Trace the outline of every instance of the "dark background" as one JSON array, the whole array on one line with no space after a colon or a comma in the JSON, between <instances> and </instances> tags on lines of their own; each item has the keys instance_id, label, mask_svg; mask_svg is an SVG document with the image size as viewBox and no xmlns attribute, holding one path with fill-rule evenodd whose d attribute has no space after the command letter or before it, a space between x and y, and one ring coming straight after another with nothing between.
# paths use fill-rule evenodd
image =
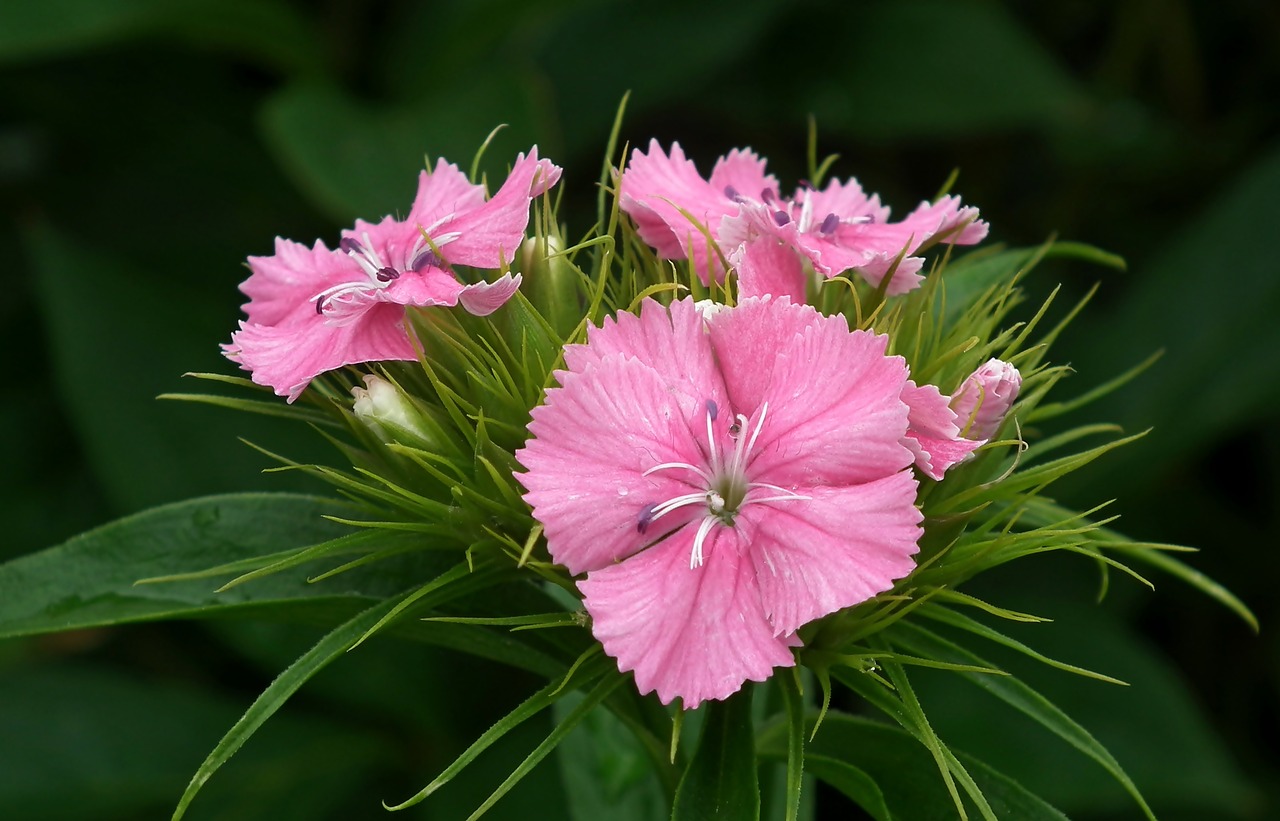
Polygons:
<instances>
[{"instance_id":1,"label":"dark background","mask_svg":"<svg viewBox=\"0 0 1280 821\"><path fill-rule=\"evenodd\" d=\"M573 237L589 227L605 141L622 93L633 91L621 135L630 142L679 140L704 170L731 146L752 145L787 186L803 175L807 116L817 117L820 153L840 153L835 176L856 176L902 215L960 168L956 190L993 225L989 243L1038 244L1051 235L1094 244L1128 259L1127 272L1054 262L1028 282L1037 299L1061 281L1063 307L1101 279L1100 293L1052 356L1077 368L1062 395L1077 395L1163 348L1166 356L1135 383L1076 414L1073 422L1111 421L1150 433L1052 491L1082 507L1111 499L1130 536L1203 548L1187 560L1240 595L1260 616L1261 634L1181 582L1154 574L1155 592L1116 576L1103 606L1094 608L1098 572L1085 561L1032 560L982 581L982 596L1061 620L1017 635L1057 656L1131 681L1126 690L1041 670L1026 675L1110 747L1164 818L1280 818L1280 648L1276 608L1280 369L1280 269L1273 244L1280 228L1280 7L1265 0L1008 3L972 0L853 3L393 2L246 0L0 0L0 246L7 250L0 304L0 342L10 364L1 400L3 559L56 544L79 531L158 503L227 490L309 488L295 478L259 474L266 460L235 440L240 435L296 456L325 453L306 431L216 409L153 400L160 392L196 389L183 371L233 371L216 349L236 325L246 255L270 253L274 236L331 241L350 220L406 209L424 152L465 165L491 128L506 122L485 160L494 175L531 143L566 168L561 215ZM199 761L246 705L313 637L305 629L220 622L104 630L0 645L0 816L23 818L152 818L167 813ZM316 680L212 783L195 807L202 818L378 817L376 801L416 790L530 683L444 652L386 644ZM943 737L1023 780L1076 819L1137 818L1137 810L1092 762L940 678L921 682L922 698ZM558 778L527 788L551 819L563 815ZM463 817L466 787L422 813ZM530 817L528 806L509 799L491 817ZM501 761L472 792L497 783Z\"/></svg>"}]
</instances>

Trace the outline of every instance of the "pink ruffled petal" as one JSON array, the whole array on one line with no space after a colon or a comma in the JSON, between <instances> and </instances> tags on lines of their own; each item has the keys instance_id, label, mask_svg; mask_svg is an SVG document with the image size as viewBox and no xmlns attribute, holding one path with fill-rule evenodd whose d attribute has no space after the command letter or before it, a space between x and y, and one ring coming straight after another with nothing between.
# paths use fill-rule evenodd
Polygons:
<instances>
[{"instance_id":1,"label":"pink ruffled petal","mask_svg":"<svg viewBox=\"0 0 1280 821\"><path fill-rule=\"evenodd\" d=\"M823 190L804 190L797 192L795 199L800 203L807 203L813 225L820 226L831 213L841 220L883 222L889 220L890 208L882 205L877 194L867 195L857 180L852 178L845 182L832 179Z\"/></svg>"},{"instance_id":2,"label":"pink ruffled petal","mask_svg":"<svg viewBox=\"0 0 1280 821\"><path fill-rule=\"evenodd\" d=\"M914 567L913 555L917 552L922 515L915 505L917 482L908 469L855 487L816 487L803 489L808 501L789 500L745 506L735 523L749 549L764 609L776 636L788 635L816 618L862 602L892 587L894 581L907 575Z\"/></svg>"},{"instance_id":3,"label":"pink ruffled petal","mask_svg":"<svg viewBox=\"0 0 1280 821\"><path fill-rule=\"evenodd\" d=\"M694 163L687 159L678 143L673 143L669 157L653 139L648 154L635 149L620 181L620 206L635 222L641 238L667 259L691 259L695 270L704 282L722 278L723 271L713 242L708 242L707 233L714 240L718 239L719 224L722 217L736 213L739 207L721 188L717 189L699 174ZM727 174L741 174L737 159Z\"/></svg>"},{"instance_id":4,"label":"pink ruffled petal","mask_svg":"<svg viewBox=\"0 0 1280 821\"><path fill-rule=\"evenodd\" d=\"M709 400L724 408L727 401L722 379L712 355L706 320L690 297L673 303L668 308L653 300L644 300L638 315L626 312L605 320L602 326L588 328L588 344L566 346L565 361L570 371L581 372L591 363L613 355L634 357L647 364L662 377L665 383L703 401Z\"/></svg>"},{"instance_id":5,"label":"pink ruffled petal","mask_svg":"<svg viewBox=\"0 0 1280 821\"><path fill-rule=\"evenodd\" d=\"M738 299L761 296L787 297L795 304L806 303L806 290L805 273L800 259L791 247L767 236L755 238L744 243L730 257L730 262L738 273Z\"/></svg>"},{"instance_id":6,"label":"pink ruffled petal","mask_svg":"<svg viewBox=\"0 0 1280 821\"><path fill-rule=\"evenodd\" d=\"M988 223L978 219L979 210L975 207L961 207L961 199L957 196L946 196L934 203L922 202L902 223L912 224L924 229L932 228L922 240L920 244L925 245L940 241L958 245L968 245L975 244L985 238L988 232Z\"/></svg>"},{"instance_id":7,"label":"pink ruffled petal","mask_svg":"<svg viewBox=\"0 0 1280 821\"><path fill-rule=\"evenodd\" d=\"M430 231L438 243L442 254L450 264L486 268L497 268L512 261L522 241L529 217L529 206L536 192L544 191L559 178L559 168L545 160L539 161L536 146L528 156L520 155L503 185L488 201L469 209L462 210Z\"/></svg>"},{"instance_id":8,"label":"pink ruffled petal","mask_svg":"<svg viewBox=\"0 0 1280 821\"><path fill-rule=\"evenodd\" d=\"M518 290L522 281L521 275L507 274L492 282L482 282L465 286L459 294L459 303L470 313L477 316L487 316L505 304Z\"/></svg>"},{"instance_id":9,"label":"pink ruffled petal","mask_svg":"<svg viewBox=\"0 0 1280 821\"><path fill-rule=\"evenodd\" d=\"M760 199L764 190L770 190L775 196L778 192L778 183L775 177L765 172L766 161L749 149L734 149L717 161L709 177L709 185L714 190L726 194L728 189L748 199Z\"/></svg>"},{"instance_id":10,"label":"pink ruffled petal","mask_svg":"<svg viewBox=\"0 0 1280 821\"><path fill-rule=\"evenodd\" d=\"M910 409L908 429L901 442L914 454L915 465L928 477L940 481L949 468L965 459L987 440L970 440L961 435L957 415L949 406L949 398L942 396L936 386L928 384L918 386L909 381L902 391L902 398Z\"/></svg>"},{"instance_id":11,"label":"pink ruffled petal","mask_svg":"<svg viewBox=\"0 0 1280 821\"><path fill-rule=\"evenodd\" d=\"M343 366L373 361L413 360L418 357L403 325L403 308L397 305L383 303L374 305L351 321L336 324L312 311L310 320L275 326L241 322L240 330L232 334L232 343L223 346L224 355L251 372L254 383L272 387L276 393L292 402L315 376Z\"/></svg>"},{"instance_id":12,"label":"pink ruffled petal","mask_svg":"<svg viewBox=\"0 0 1280 821\"><path fill-rule=\"evenodd\" d=\"M593 621L592 631L609 655L617 659L620 671L633 671L640 693L656 691L663 704L681 698L684 709L694 709L704 700L725 698L740 689L745 680L764 681L775 668L795 665L787 640L774 636L774 629L764 618L752 563L743 552L746 548L733 529L715 526L704 543L704 565L690 569L690 558L696 527L691 523L660 544L617 565L592 572L578 585Z\"/></svg>"},{"instance_id":13,"label":"pink ruffled petal","mask_svg":"<svg viewBox=\"0 0 1280 821\"><path fill-rule=\"evenodd\" d=\"M584 373L565 379L563 387L548 391L546 403L532 411L531 438L515 457L529 472L516 476L528 490L524 497L544 526L551 556L575 574L602 568L637 551L696 512L695 506L682 507L653 522L648 519L655 505L686 494L705 491L705 486L695 486L696 474L682 469L667 469L643 476L651 467L670 462L700 464L703 456L690 432L691 425L700 423L705 414L703 399L672 389L658 373L637 359L616 355L590 364Z\"/></svg>"},{"instance_id":14,"label":"pink ruffled petal","mask_svg":"<svg viewBox=\"0 0 1280 821\"><path fill-rule=\"evenodd\" d=\"M458 304L460 295L466 287L452 274L433 266L426 266L419 272L405 273L384 288L375 292L375 296L381 301L420 307L439 306L449 307Z\"/></svg>"},{"instance_id":15,"label":"pink ruffled petal","mask_svg":"<svg viewBox=\"0 0 1280 821\"><path fill-rule=\"evenodd\" d=\"M856 484L883 477L911 464L911 455L900 442L907 429L907 408L900 396L908 374L902 358L884 356L888 338L861 331L850 332L843 316L824 317L808 306L797 306L784 299L746 299L731 311L719 314L711 324L711 337L733 409L751 417L753 427L765 402L769 407L752 454L751 470L755 480L785 487Z\"/></svg>"},{"instance_id":16,"label":"pink ruffled petal","mask_svg":"<svg viewBox=\"0 0 1280 821\"><path fill-rule=\"evenodd\" d=\"M358 266L343 253L328 249L323 242L317 240L313 248L278 237L275 242L275 254L271 256L248 257L248 263L252 273L239 289L251 299L243 307L250 323L266 325L280 324L303 308L302 317L308 309L314 314L314 307L308 307L310 299L329 286L364 276Z\"/></svg>"},{"instance_id":17,"label":"pink ruffled petal","mask_svg":"<svg viewBox=\"0 0 1280 821\"><path fill-rule=\"evenodd\" d=\"M430 171L420 171L418 190L408 216L404 221L413 226L431 226L446 216L472 210L481 206L485 200L485 192L483 186L471 183L465 174L455 165L440 158Z\"/></svg>"}]
</instances>

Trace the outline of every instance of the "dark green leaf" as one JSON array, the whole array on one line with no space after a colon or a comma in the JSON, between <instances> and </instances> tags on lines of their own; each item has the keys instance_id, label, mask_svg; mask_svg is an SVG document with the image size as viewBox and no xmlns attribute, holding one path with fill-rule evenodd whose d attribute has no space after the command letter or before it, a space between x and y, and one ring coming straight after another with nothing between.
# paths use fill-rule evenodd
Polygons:
<instances>
[{"instance_id":1,"label":"dark green leaf","mask_svg":"<svg viewBox=\"0 0 1280 821\"><path fill-rule=\"evenodd\" d=\"M434 163L442 156L465 170L490 131L506 123L483 158L491 193L497 189L519 150L526 152L535 140L537 114L530 85L517 75L488 72L469 77L466 84L432 84L430 93L421 99L392 106L373 107L327 85L299 85L285 89L267 103L262 120L266 138L280 162L313 201L342 223L356 217L376 221L382 214L405 213L413 200L418 172L424 168L424 156Z\"/></svg>"},{"instance_id":2,"label":"dark green leaf","mask_svg":"<svg viewBox=\"0 0 1280 821\"><path fill-rule=\"evenodd\" d=\"M241 706L225 698L195 688L79 665L50 665L41 670L9 669L0 678L0 796L0 807L25 821L77 821L81 819L160 818L169 812L194 768L229 723L233 722ZM280 722L238 762L233 778L210 792L208 803L226 818L265 821L287 810L310 816L367 788L369 772L385 754L380 741L372 736L314 717L280 716Z\"/></svg>"},{"instance_id":3,"label":"dark green leaf","mask_svg":"<svg viewBox=\"0 0 1280 821\"><path fill-rule=\"evenodd\" d=\"M833 710L827 714L815 738L810 741L806 753L813 758L811 773L835 786L878 819L891 817L903 821L955 821L957 810L926 748L903 729ZM956 755L988 801L997 818L1024 821L1063 821L1065 816L1010 779L968 755L961 753ZM786 757L786 724L780 721L762 730L759 742L760 756L780 761ZM809 717L810 732L816 716Z\"/></svg>"},{"instance_id":4,"label":"dark green leaf","mask_svg":"<svg viewBox=\"0 0 1280 821\"><path fill-rule=\"evenodd\" d=\"M303 19L286 4L264 0L77 0L44 0L38 3L9 2L0 4L0 63L34 59L155 36L185 40L202 45L220 47L282 70L318 71L316 37Z\"/></svg>"},{"instance_id":5,"label":"dark green leaf","mask_svg":"<svg viewBox=\"0 0 1280 821\"><path fill-rule=\"evenodd\" d=\"M697 749L677 790L671 821L714 821L731 818L746 821L760 818L760 794L751 715L752 689L746 688L725 701L710 701L705 704L706 717Z\"/></svg>"}]
</instances>

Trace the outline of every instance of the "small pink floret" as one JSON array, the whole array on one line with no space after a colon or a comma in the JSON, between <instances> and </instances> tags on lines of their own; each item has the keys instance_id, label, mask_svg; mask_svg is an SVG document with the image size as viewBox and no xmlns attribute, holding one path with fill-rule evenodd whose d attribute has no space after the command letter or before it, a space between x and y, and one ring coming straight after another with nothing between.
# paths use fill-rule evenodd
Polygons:
<instances>
[{"instance_id":1,"label":"small pink floret","mask_svg":"<svg viewBox=\"0 0 1280 821\"><path fill-rule=\"evenodd\" d=\"M519 155L505 183L487 200L483 186L472 184L456 166L441 159L431 171L421 171L417 195L407 217L402 221L389 216L374 224L360 220L343 232L336 250L319 241L311 248L278 237L274 256L248 258L251 275L240 287L250 300L244 307L247 317L223 349L224 355L252 373L253 382L269 386L292 402L317 375L348 365L376 361L416 359L417 354L405 322L405 307L459 306L476 315L487 315L505 303L519 287L519 277L508 274L495 281L464 285L451 271L457 265L495 270L510 262L524 237L531 201L558 181L561 170L548 160L538 158L536 146L528 156Z\"/></svg>"},{"instance_id":2,"label":"small pink floret","mask_svg":"<svg viewBox=\"0 0 1280 821\"><path fill-rule=\"evenodd\" d=\"M802 186L789 196L782 196L775 178L765 173L765 161L748 149L735 149L718 161L709 178L704 179L676 142L668 155L654 140L646 152L636 149L620 179L620 208L632 217L640 236L665 259L689 259L704 283L724 278L724 260L738 271L740 297L772 295L804 300L806 281L801 260L807 260L818 274L830 278L852 269L875 287L888 280L884 290L890 295L902 294L919 287L924 259L917 253L939 242L970 246L987 235L987 224L979 219L977 208L961 206L959 197L949 196L921 205L899 222L889 222L889 209L876 196L866 194L856 180L832 180L821 191Z\"/></svg>"},{"instance_id":3,"label":"small pink floret","mask_svg":"<svg viewBox=\"0 0 1280 821\"><path fill-rule=\"evenodd\" d=\"M993 358L982 365L966 378L953 396L950 406L958 418L960 426L966 429L965 435L970 438L990 439L997 434L1019 393L1022 382L1022 376L1016 367L1010 363Z\"/></svg>"}]
</instances>

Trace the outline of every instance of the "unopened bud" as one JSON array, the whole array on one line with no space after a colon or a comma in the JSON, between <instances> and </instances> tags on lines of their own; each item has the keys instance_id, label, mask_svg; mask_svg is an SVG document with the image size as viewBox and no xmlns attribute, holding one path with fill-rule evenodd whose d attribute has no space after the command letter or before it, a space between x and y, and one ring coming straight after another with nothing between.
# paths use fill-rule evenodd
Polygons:
<instances>
[{"instance_id":1,"label":"unopened bud","mask_svg":"<svg viewBox=\"0 0 1280 821\"><path fill-rule=\"evenodd\" d=\"M582 311L579 285L581 277L570 261L560 254L563 249L563 242L553 234L529 237L520 247L519 260L523 277L523 291L530 301L555 329L563 334L571 332L581 319Z\"/></svg>"},{"instance_id":2,"label":"unopened bud","mask_svg":"<svg viewBox=\"0 0 1280 821\"><path fill-rule=\"evenodd\" d=\"M973 440L989 440L995 436L1019 393L1022 377L1016 367L1007 362L993 358L982 365L966 378L953 396L950 405L966 438Z\"/></svg>"},{"instance_id":3,"label":"unopened bud","mask_svg":"<svg viewBox=\"0 0 1280 821\"><path fill-rule=\"evenodd\" d=\"M365 387L352 387L353 412L374 434L385 441L394 441L405 445L431 450L434 440L427 418L397 386L380 376L373 374L364 375Z\"/></svg>"}]
</instances>

